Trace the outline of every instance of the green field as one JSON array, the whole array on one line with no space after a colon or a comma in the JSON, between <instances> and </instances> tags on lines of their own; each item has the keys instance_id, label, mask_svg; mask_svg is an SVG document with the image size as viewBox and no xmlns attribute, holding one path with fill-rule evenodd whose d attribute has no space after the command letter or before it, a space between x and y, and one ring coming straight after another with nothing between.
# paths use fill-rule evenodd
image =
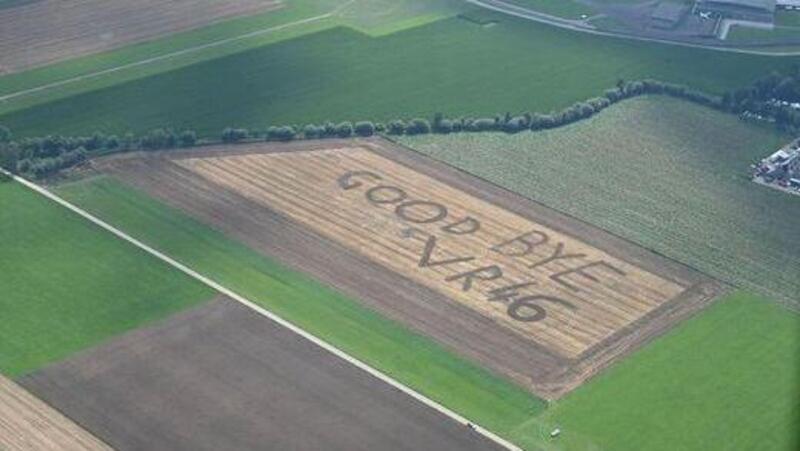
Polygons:
<instances>
[{"instance_id":1,"label":"green field","mask_svg":"<svg viewBox=\"0 0 800 451\"><path fill-rule=\"evenodd\" d=\"M23 72L0 77L0 97L44 86L49 88L0 101L0 113L23 108L159 74L198 63L338 26L345 26L373 36L377 36L453 16L463 10L464 4L459 0L284 0L282 8L264 13L227 20L196 29L97 54L76 58Z\"/></svg>"},{"instance_id":2,"label":"green field","mask_svg":"<svg viewBox=\"0 0 800 451\"><path fill-rule=\"evenodd\" d=\"M777 27L773 29L766 29L741 26L733 26L726 38L726 42L740 43L744 44L751 43L755 44L762 43L766 44L773 43L778 43L783 40L790 39L796 44L800 36L800 27Z\"/></svg>"},{"instance_id":3,"label":"green field","mask_svg":"<svg viewBox=\"0 0 800 451\"><path fill-rule=\"evenodd\" d=\"M619 235L733 284L788 301L800 302L800 230L796 226L800 213L800 198L754 184L748 179L749 164L773 152L790 140L769 127L745 123L734 116L682 101L665 97L642 97L619 103L588 120L561 128L537 133L433 135L400 139L404 144Z\"/></svg>"},{"instance_id":4,"label":"green field","mask_svg":"<svg viewBox=\"0 0 800 451\"><path fill-rule=\"evenodd\" d=\"M559 440L550 442L558 448L576 450L604 449L624 451L719 450L796 450L800 444L797 433L800 423L800 316L770 302L744 293L737 293L711 307L701 315L687 322L551 406L540 422L543 433L557 426L564 430Z\"/></svg>"},{"instance_id":5,"label":"green field","mask_svg":"<svg viewBox=\"0 0 800 451\"><path fill-rule=\"evenodd\" d=\"M800 27L800 11L780 11L776 13L776 17L775 24L781 26L785 26Z\"/></svg>"},{"instance_id":6,"label":"green field","mask_svg":"<svg viewBox=\"0 0 800 451\"><path fill-rule=\"evenodd\" d=\"M503 436L514 439L518 427L543 411L544 403L524 390L452 354L430 340L413 333L306 276L290 270L175 210L160 203L109 178L98 178L65 184L58 189L59 194L146 243L155 247L188 266L353 355L455 411Z\"/></svg>"},{"instance_id":7,"label":"green field","mask_svg":"<svg viewBox=\"0 0 800 451\"><path fill-rule=\"evenodd\" d=\"M557 29L501 15L480 12L476 17L499 22L486 28L457 16L376 38L342 26L126 83L18 111L17 99L6 102L0 122L12 127L18 136L54 133L71 134L90 133L96 130L118 133L144 130L159 126L192 127L207 135L216 136L223 127L231 125L260 128L275 124L367 119L382 120L420 115L429 117L438 111L451 115L491 115L497 112L548 111L597 95L621 79L658 78L716 92L743 85L772 68L790 66L800 58L775 58L733 54L597 37Z\"/></svg>"},{"instance_id":8,"label":"green field","mask_svg":"<svg viewBox=\"0 0 800 451\"><path fill-rule=\"evenodd\" d=\"M213 298L213 291L185 276L130 245L88 223L76 215L13 182L0 182L0 316L0 372L12 377L21 375L100 342L114 335L166 316L180 309Z\"/></svg>"}]
</instances>

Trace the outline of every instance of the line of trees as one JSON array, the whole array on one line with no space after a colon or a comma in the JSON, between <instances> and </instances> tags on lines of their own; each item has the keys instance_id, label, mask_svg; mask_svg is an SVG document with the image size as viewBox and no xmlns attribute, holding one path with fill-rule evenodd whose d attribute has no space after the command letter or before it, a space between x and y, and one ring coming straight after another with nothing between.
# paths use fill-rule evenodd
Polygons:
<instances>
[{"instance_id":1,"label":"line of trees","mask_svg":"<svg viewBox=\"0 0 800 451\"><path fill-rule=\"evenodd\" d=\"M298 139L313 139L367 137L377 134L395 135L444 134L466 132L498 132L515 133L556 128L589 118L613 104L629 98L648 94L665 95L683 99L717 109L737 113L756 110L765 111L770 108L781 124L789 123L800 129L800 111L779 108L771 104L770 99L779 98L800 101L800 69L787 76L773 74L758 80L751 86L718 97L681 85L649 79L637 81L620 81L601 96L576 103L560 111L545 113L497 114L490 117L461 117L449 118L438 112L431 120L423 118L395 119L386 123L367 121L293 125L271 126L259 131L230 127L225 128L217 140L200 141L193 130L178 131L168 128L158 128L138 137L129 133L121 137L96 133L89 137L77 137L49 136L41 138L26 138L14 141L8 128L0 126L0 167L35 178L47 177L62 169L80 164L89 157L109 153L140 150L145 151L190 147L200 144L252 142L262 140L283 142Z\"/></svg>"},{"instance_id":2,"label":"line of trees","mask_svg":"<svg viewBox=\"0 0 800 451\"><path fill-rule=\"evenodd\" d=\"M198 142L196 133L190 129L178 132L168 128L155 129L139 137L129 133L120 138L115 135L107 135L97 132L87 137L67 137L59 135L12 140L11 132L5 127L0 126L0 166L11 172L38 179L44 178L54 174L60 170L78 165L90 157L113 153L139 150L147 151L195 146Z\"/></svg>"},{"instance_id":3,"label":"line of trees","mask_svg":"<svg viewBox=\"0 0 800 451\"><path fill-rule=\"evenodd\" d=\"M542 113L527 112L516 115L509 113L500 114L490 117L468 117L448 118L439 112L430 120L423 118L414 118L410 120L396 119L385 123L369 121L313 124L301 126L290 125L267 128L265 134L244 129L226 128L221 135L222 142L229 143L257 140L263 138L269 141L288 141L299 139L345 138L355 136L368 137L380 132L389 135L413 135L433 133L447 134L451 133L497 131L516 133L527 130L535 131L559 127L588 118L619 101L636 96L648 94L658 94L681 98L718 109L723 109L722 97L715 96L680 85L648 79L640 81L619 81L615 87L605 91L603 95L583 102L578 102L558 112Z\"/></svg>"}]
</instances>

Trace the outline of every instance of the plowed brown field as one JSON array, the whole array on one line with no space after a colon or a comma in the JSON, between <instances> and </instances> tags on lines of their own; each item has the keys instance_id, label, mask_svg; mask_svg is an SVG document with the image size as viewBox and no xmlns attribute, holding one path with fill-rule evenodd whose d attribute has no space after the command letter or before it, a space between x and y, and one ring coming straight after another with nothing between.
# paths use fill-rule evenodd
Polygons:
<instances>
[{"instance_id":1,"label":"plowed brown field","mask_svg":"<svg viewBox=\"0 0 800 451\"><path fill-rule=\"evenodd\" d=\"M383 141L363 141L244 146L232 149L107 159L98 165L255 247L317 277L460 352L527 385L542 396L557 397L618 357L710 301L723 289L715 281L618 238L460 172Z\"/></svg>"},{"instance_id":2,"label":"plowed brown field","mask_svg":"<svg viewBox=\"0 0 800 451\"><path fill-rule=\"evenodd\" d=\"M215 0L43 0L0 10L0 74L13 72L69 58L111 49L116 47L202 26L221 19L277 8L283 4L278 0L237 0L224 2Z\"/></svg>"}]
</instances>

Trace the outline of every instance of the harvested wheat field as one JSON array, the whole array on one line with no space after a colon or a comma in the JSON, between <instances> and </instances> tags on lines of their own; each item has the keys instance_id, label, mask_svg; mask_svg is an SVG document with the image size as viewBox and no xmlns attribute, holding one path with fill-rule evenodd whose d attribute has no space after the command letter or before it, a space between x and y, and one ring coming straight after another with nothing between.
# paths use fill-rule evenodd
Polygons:
<instances>
[{"instance_id":1,"label":"harvested wheat field","mask_svg":"<svg viewBox=\"0 0 800 451\"><path fill-rule=\"evenodd\" d=\"M222 2L211 0L139 0L135 1L117 0L43 0L0 10L0 74L15 72L57 61L111 49L116 47L202 26L220 20L282 7L280 0L239 0Z\"/></svg>"},{"instance_id":2,"label":"harvested wheat field","mask_svg":"<svg viewBox=\"0 0 800 451\"><path fill-rule=\"evenodd\" d=\"M606 365L711 301L724 288L710 278L579 221L385 141L367 140L273 145L260 144L225 149L117 157L99 161L97 167L135 185L257 249L338 288L388 316L434 338L458 352L516 380L541 396L552 398L560 396Z\"/></svg>"},{"instance_id":3,"label":"harvested wheat field","mask_svg":"<svg viewBox=\"0 0 800 451\"><path fill-rule=\"evenodd\" d=\"M7 378L0 376L0 450L9 451L56 450L61 451L84 450L108 450L112 449L70 420Z\"/></svg>"}]
</instances>

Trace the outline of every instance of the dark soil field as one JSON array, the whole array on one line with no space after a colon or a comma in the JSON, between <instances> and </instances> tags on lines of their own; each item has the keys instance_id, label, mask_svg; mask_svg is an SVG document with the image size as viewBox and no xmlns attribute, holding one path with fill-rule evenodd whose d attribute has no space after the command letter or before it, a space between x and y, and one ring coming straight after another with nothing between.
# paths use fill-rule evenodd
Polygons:
<instances>
[{"instance_id":1,"label":"dark soil field","mask_svg":"<svg viewBox=\"0 0 800 451\"><path fill-rule=\"evenodd\" d=\"M514 380L545 398L558 397L601 369L710 302L723 288L711 279L604 232L459 171L383 141L375 140L267 145L262 144L223 149L115 157L96 162L96 168L138 188L266 254L311 275L413 329L433 338L456 352ZM235 156L267 158L299 151L355 147L417 174L416 185L431 185L424 180L437 180L443 194L460 192L461 206L471 212L513 218L557 233L589 255L601 255L634 273L659 277L659 285L669 294L648 304L643 293L655 286L640 286L627 303L615 308L612 303L632 296L608 291L625 285L619 280L588 298L570 298L581 310L571 316L569 309L552 308L546 320L520 323L507 319L505 306L486 308L487 301L456 292L419 275L419 269L396 267L368 248L385 248L388 244L378 239L355 242L311 223L312 211L291 212L279 204L269 203L269 189L281 191L279 177L267 174L277 185L265 188L263 199L235 186L188 168L195 162ZM224 172L246 184L260 179L243 169L227 168ZM392 219L375 214L362 222L363 226L390 227ZM337 227L349 227L357 237L360 233L357 225L325 217L322 209L318 216ZM575 341L575 346L560 345L552 339L559 336ZM553 285L540 274L537 283ZM593 337L584 341L577 333ZM319 170L320 184L326 180ZM593 319L602 326L591 325Z\"/></svg>"},{"instance_id":2,"label":"dark soil field","mask_svg":"<svg viewBox=\"0 0 800 451\"><path fill-rule=\"evenodd\" d=\"M98 435L118 450L290 450L383 450L485 450L498 449L498 445L434 410L232 300L220 299L178 314L161 323L134 331L21 379L24 386Z\"/></svg>"}]
</instances>

